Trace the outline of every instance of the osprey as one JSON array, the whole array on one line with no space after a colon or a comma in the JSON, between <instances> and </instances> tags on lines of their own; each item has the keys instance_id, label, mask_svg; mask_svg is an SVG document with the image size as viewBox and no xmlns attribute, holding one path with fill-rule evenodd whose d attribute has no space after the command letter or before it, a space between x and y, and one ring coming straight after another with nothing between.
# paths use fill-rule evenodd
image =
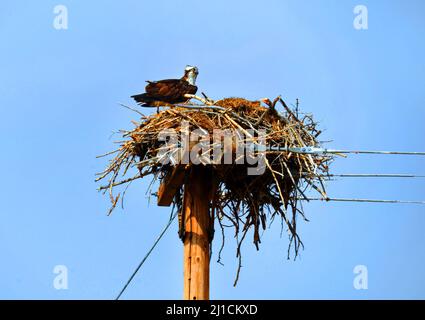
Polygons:
<instances>
[{"instance_id":1,"label":"osprey","mask_svg":"<svg viewBox=\"0 0 425 320\"><path fill-rule=\"evenodd\" d=\"M198 73L198 68L193 66L188 66L185 67L184 76L180 79L169 79L157 81L146 81L149 83L145 88L146 93L130 96L139 104L147 106L157 106L161 103L165 103L172 104L185 102L190 100L184 96L187 94L195 94L197 91L197 87L195 83Z\"/></svg>"},{"instance_id":2,"label":"osprey","mask_svg":"<svg viewBox=\"0 0 425 320\"><path fill-rule=\"evenodd\" d=\"M260 99L260 101L266 104L270 109L271 110L275 110L276 103L279 101L281 96L279 96L273 100L273 102L269 100L271 99L266 98Z\"/></svg>"}]
</instances>

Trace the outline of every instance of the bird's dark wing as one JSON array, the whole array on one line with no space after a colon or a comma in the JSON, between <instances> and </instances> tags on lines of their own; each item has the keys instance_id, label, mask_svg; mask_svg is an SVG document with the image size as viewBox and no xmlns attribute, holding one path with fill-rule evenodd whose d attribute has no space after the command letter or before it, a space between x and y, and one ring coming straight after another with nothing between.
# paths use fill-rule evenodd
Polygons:
<instances>
[{"instance_id":1,"label":"bird's dark wing","mask_svg":"<svg viewBox=\"0 0 425 320\"><path fill-rule=\"evenodd\" d=\"M155 99L153 99L148 95L145 93L141 94L139 94L131 96L136 102L140 104L144 104L149 103L155 101Z\"/></svg>"},{"instance_id":2,"label":"bird's dark wing","mask_svg":"<svg viewBox=\"0 0 425 320\"><path fill-rule=\"evenodd\" d=\"M197 92L197 87L189 84L189 83L183 80L177 80L171 79L169 80L163 80L152 83L149 83L146 87L146 94L150 97L162 101L174 103L184 102L188 99L183 96L186 94L193 94Z\"/></svg>"},{"instance_id":3,"label":"bird's dark wing","mask_svg":"<svg viewBox=\"0 0 425 320\"><path fill-rule=\"evenodd\" d=\"M145 81L149 84L162 83L173 83L181 81L181 79L163 79L165 80L151 81L149 80Z\"/></svg>"},{"instance_id":4,"label":"bird's dark wing","mask_svg":"<svg viewBox=\"0 0 425 320\"><path fill-rule=\"evenodd\" d=\"M187 94L194 94L192 95L196 94L198 88L196 87L198 86L188 84L187 87Z\"/></svg>"},{"instance_id":5,"label":"bird's dark wing","mask_svg":"<svg viewBox=\"0 0 425 320\"><path fill-rule=\"evenodd\" d=\"M183 96L186 94L195 94L197 91L197 87L193 85L190 85L187 81L179 79L164 79L166 80L154 81L148 81L148 84L145 89L146 93L141 94L132 96L138 103L151 103L155 101L161 101L169 103L180 103L189 100Z\"/></svg>"}]
</instances>

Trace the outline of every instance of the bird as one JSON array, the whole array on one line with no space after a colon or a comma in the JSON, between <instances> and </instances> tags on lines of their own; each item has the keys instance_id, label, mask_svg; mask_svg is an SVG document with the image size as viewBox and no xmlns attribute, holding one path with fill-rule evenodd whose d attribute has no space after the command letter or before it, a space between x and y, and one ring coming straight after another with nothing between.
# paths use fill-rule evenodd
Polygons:
<instances>
[{"instance_id":1,"label":"bird","mask_svg":"<svg viewBox=\"0 0 425 320\"><path fill-rule=\"evenodd\" d=\"M149 84L145 88L145 93L135 95L131 96L140 106L147 106L158 107L162 105L181 103L187 102L189 99L184 95L189 94L195 95L198 89L195 84L198 73L198 67L187 65L185 68L183 77L179 79L168 79L156 81L145 81Z\"/></svg>"},{"instance_id":2,"label":"bird","mask_svg":"<svg viewBox=\"0 0 425 320\"><path fill-rule=\"evenodd\" d=\"M265 98L259 100L264 103L269 107L271 111L274 111L275 109L276 104L280 99L281 96L279 96L273 100L273 102L269 100L271 99Z\"/></svg>"}]
</instances>

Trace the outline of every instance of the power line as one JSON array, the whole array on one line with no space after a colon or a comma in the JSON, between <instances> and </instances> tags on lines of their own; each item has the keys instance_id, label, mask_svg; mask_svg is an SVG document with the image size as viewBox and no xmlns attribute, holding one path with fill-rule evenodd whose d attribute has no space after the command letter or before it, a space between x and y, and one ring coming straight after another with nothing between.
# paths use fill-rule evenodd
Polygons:
<instances>
[{"instance_id":1,"label":"power line","mask_svg":"<svg viewBox=\"0 0 425 320\"><path fill-rule=\"evenodd\" d=\"M308 199L302 198L298 198L298 200L317 201L326 201L347 202L356 202L377 203L390 203L411 204L425 204L425 201L413 201L395 200L391 200L371 199L364 199L344 198L306 198Z\"/></svg>"},{"instance_id":2,"label":"power line","mask_svg":"<svg viewBox=\"0 0 425 320\"><path fill-rule=\"evenodd\" d=\"M319 177L323 178L332 177L348 177L361 178L365 177L388 178L425 178L425 176L424 175L404 174L366 174L360 173L362 174L319 174L313 175L314 177ZM312 174L307 172L300 175L305 176L312 176L312 175Z\"/></svg>"},{"instance_id":3,"label":"power line","mask_svg":"<svg viewBox=\"0 0 425 320\"><path fill-rule=\"evenodd\" d=\"M125 291L139 270L145 262L149 256L155 248L158 243L164 235L177 215L178 212L174 212L175 207L175 203L173 205L168 223L165 226L155 241L150 249L143 258L126 283L118 295L115 300L119 300L122 295Z\"/></svg>"},{"instance_id":4,"label":"power line","mask_svg":"<svg viewBox=\"0 0 425 320\"><path fill-rule=\"evenodd\" d=\"M324 154L329 153L336 154L340 153L341 154L371 154L398 155L418 155L425 156L425 152L415 152L395 151L378 151L358 150L341 150L325 149Z\"/></svg>"},{"instance_id":5,"label":"power line","mask_svg":"<svg viewBox=\"0 0 425 320\"><path fill-rule=\"evenodd\" d=\"M316 147L306 146L308 147L295 147L273 146L259 146L258 149L260 150L264 150L280 152L288 152L306 154L324 155L331 154L379 154L390 155L388 154L397 155L414 155L425 156L425 152L416 152L394 151L385 151L353 150L345 150L331 149Z\"/></svg>"}]
</instances>

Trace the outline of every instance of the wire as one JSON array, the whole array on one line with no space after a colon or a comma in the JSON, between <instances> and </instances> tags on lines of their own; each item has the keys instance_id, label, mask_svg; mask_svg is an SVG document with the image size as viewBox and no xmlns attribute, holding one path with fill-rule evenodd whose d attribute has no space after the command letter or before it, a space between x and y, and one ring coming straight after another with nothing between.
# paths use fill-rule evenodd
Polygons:
<instances>
[{"instance_id":1,"label":"wire","mask_svg":"<svg viewBox=\"0 0 425 320\"><path fill-rule=\"evenodd\" d=\"M312 176L317 177L321 177L325 178L330 177L356 177L361 178L365 177L390 178L425 178L425 176L424 175L404 174L317 174ZM305 173L301 173L302 176L311 176L311 174L307 172Z\"/></svg>"},{"instance_id":2,"label":"wire","mask_svg":"<svg viewBox=\"0 0 425 320\"><path fill-rule=\"evenodd\" d=\"M379 203L390 203L411 204L425 204L425 201L414 201L394 200L390 200L370 199L361 199L341 198L310 198L306 199L302 198L298 198L298 200L317 201L327 201L348 202L358 202Z\"/></svg>"},{"instance_id":3,"label":"wire","mask_svg":"<svg viewBox=\"0 0 425 320\"><path fill-rule=\"evenodd\" d=\"M289 152L305 154L325 155L328 154L377 154L390 155L388 154L397 155L414 155L425 156L425 152L416 152L394 151L380 151L358 150L345 150L329 149L317 147L309 147L311 146L303 147L288 147L268 145L269 146L259 146L261 147L265 147L265 150L276 152Z\"/></svg>"},{"instance_id":4,"label":"wire","mask_svg":"<svg viewBox=\"0 0 425 320\"><path fill-rule=\"evenodd\" d=\"M356 150L337 150L325 149L324 153L339 153L364 154L382 154L389 155L387 154L400 155L418 155L425 156L425 152L414 152L394 151L376 151Z\"/></svg>"},{"instance_id":5,"label":"wire","mask_svg":"<svg viewBox=\"0 0 425 320\"><path fill-rule=\"evenodd\" d=\"M168 223L165 226L155 241L150 249L143 258L126 283L118 295L115 300L119 300L122 295L125 291L139 270L145 262L154 249L166 232L177 215L178 212L174 212L175 208L175 204L173 204L173 205Z\"/></svg>"}]
</instances>

